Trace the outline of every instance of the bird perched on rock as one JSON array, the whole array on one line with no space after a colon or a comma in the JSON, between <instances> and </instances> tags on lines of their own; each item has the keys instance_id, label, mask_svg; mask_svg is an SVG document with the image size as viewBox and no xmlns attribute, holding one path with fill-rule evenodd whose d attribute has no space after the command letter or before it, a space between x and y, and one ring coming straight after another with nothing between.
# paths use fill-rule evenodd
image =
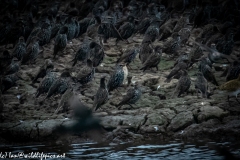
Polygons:
<instances>
[{"instance_id":1,"label":"bird perched on rock","mask_svg":"<svg viewBox=\"0 0 240 160\"><path fill-rule=\"evenodd\" d=\"M141 97L142 93L139 83L136 83L134 87L135 88L132 88L128 90L126 95L124 96L123 97L120 103L117 105L118 109L123 105L127 104L131 106L132 108L134 107L130 104L135 104Z\"/></svg>"},{"instance_id":2,"label":"bird perched on rock","mask_svg":"<svg viewBox=\"0 0 240 160\"><path fill-rule=\"evenodd\" d=\"M17 59L21 61L24 56L26 53L26 44L24 38L25 37L20 37L18 42L15 46L12 52L12 56L17 58Z\"/></svg>"},{"instance_id":3,"label":"bird perched on rock","mask_svg":"<svg viewBox=\"0 0 240 160\"><path fill-rule=\"evenodd\" d=\"M176 97L180 97L182 93L183 94L185 92L187 92L190 87L191 83L191 80L186 70L181 70L182 75L179 80L174 92L172 96L173 98L176 93L179 95Z\"/></svg>"},{"instance_id":4,"label":"bird perched on rock","mask_svg":"<svg viewBox=\"0 0 240 160\"><path fill-rule=\"evenodd\" d=\"M68 40L72 40L75 36L76 25L75 22L75 17L72 17L70 16L66 19L65 24L68 28L67 37Z\"/></svg>"},{"instance_id":5,"label":"bird perched on rock","mask_svg":"<svg viewBox=\"0 0 240 160\"><path fill-rule=\"evenodd\" d=\"M52 84L55 80L57 78L55 73L54 73L50 71L48 71L46 75L41 81L37 89L37 91L35 95L37 97L39 97L41 94L46 93L48 92L50 87L51 87Z\"/></svg>"},{"instance_id":6,"label":"bird perched on rock","mask_svg":"<svg viewBox=\"0 0 240 160\"><path fill-rule=\"evenodd\" d=\"M54 65L50 59L46 59L44 63L39 69L37 72L37 73L34 78L33 77L32 83L34 83L39 79L37 78L42 78L46 76L47 72L50 72L54 67Z\"/></svg>"},{"instance_id":7,"label":"bird perched on rock","mask_svg":"<svg viewBox=\"0 0 240 160\"><path fill-rule=\"evenodd\" d=\"M165 82L169 83L171 81L172 77L179 73L180 70L186 70L188 68L188 64L184 61L180 62L174 66L174 67L171 71L167 76Z\"/></svg>"},{"instance_id":8,"label":"bird perched on rock","mask_svg":"<svg viewBox=\"0 0 240 160\"><path fill-rule=\"evenodd\" d=\"M64 93L68 88L69 86L68 81L69 83L69 78L71 78L71 76L69 72L64 72L60 75L61 76L55 79L54 80L48 91L46 96L45 99L50 98L52 95L57 94L64 94Z\"/></svg>"},{"instance_id":9,"label":"bird perched on rock","mask_svg":"<svg viewBox=\"0 0 240 160\"><path fill-rule=\"evenodd\" d=\"M56 20L52 27L51 28L51 39L55 37L59 31L62 26L63 28L64 23L63 25L63 16L62 15L58 15L56 18Z\"/></svg>"},{"instance_id":10,"label":"bird perched on rock","mask_svg":"<svg viewBox=\"0 0 240 160\"><path fill-rule=\"evenodd\" d=\"M128 16L127 20L123 25L122 24L118 30L119 33L122 39L126 40L130 37L131 37L134 31L135 24L134 23L134 17L132 16ZM116 39L116 45L117 43L120 39L121 38L119 38Z\"/></svg>"},{"instance_id":11,"label":"bird perched on rock","mask_svg":"<svg viewBox=\"0 0 240 160\"><path fill-rule=\"evenodd\" d=\"M153 54L153 51L152 46L151 48L149 43L143 43L142 45L141 43L139 54L139 58L142 63L143 64L147 59L152 52Z\"/></svg>"},{"instance_id":12,"label":"bird perched on rock","mask_svg":"<svg viewBox=\"0 0 240 160\"><path fill-rule=\"evenodd\" d=\"M55 39L54 48L54 53L53 51L54 59L59 51L63 51L67 45L67 39L68 27L64 26L59 30L59 31Z\"/></svg>"},{"instance_id":13,"label":"bird perched on rock","mask_svg":"<svg viewBox=\"0 0 240 160\"><path fill-rule=\"evenodd\" d=\"M157 72L158 70L158 64L160 63L162 55L162 50L160 46L156 46L153 53L151 53L151 54L144 63L142 68L139 69L144 71L143 72L147 69L150 68L156 67Z\"/></svg>"},{"instance_id":14,"label":"bird perched on rock","mask_svg":"<svg viewBox=\"0 0 240 160\"><path fill-rule=\"evenodd\" d=\"M24 64L25 64L30 61L30 62L34 61L37 57L39 53L39 38L37 37L32 37L32 41L30 43L27 47L27 49L26 53L23 57L21 63Z\"/></svg>"},{"instance_id":15,"label":"bird perched on rock","mask_svg":"<svg viewBox=\"0 0 240 160\"><path fill-rule=\"evenodd\" d=\"M4 76L2 79L2 83L0 88L2 92L3 93L12 87L15 86L17 81L21 79L20 73L18 72L16 73Z\"/></svg>"},{"instance_id":16,"label":"bird perched on rock","mask_svg":"<svg viewBox=\"0 0 240 160\"><path fill-rule=\"evenodd\" d=\"M230 97L235 96L238 103L240 104L239 99L238 101L237 97L240 92L240 74L237 79L234 79L227 82L223 84L219 87L220 90L224 90L228 92L228 100L230 106Z\"/></svg>"},{"instance_id":17,"label":"bird perched on rock","mask_svg":"<svg viewBox=\"0 0 240 160\"><path fill-rule=\"evenodd\" d=\"M195 45L191 50L188 57L189 57L189 67L191 67L194 63L198 62L198 60L202 57L203 53L203 51L200 46Z\"/></svg>"},{"instance_id":18,"label":"bird perched on rock","mask_svg":"<svg viewBox=\"0 0 240 160\"><path fill-rule=\"evenodd\" d=\"M81 68L79 72L75 78L78 82L80 82L81 85L83 85L89 82L93 79L95 72L95 68L93 66L93 62L89 59L88 58L87 63L83 68Z\"/></svg>"},{"instance_id":19,"label":"bird perched on rock","mask_svg":"<svg viewBox=\"0 0 240 160\"><path fill-rule=\"evenodd\" d=\"M202 97L203 98L207 98L208 94L208 83L204 76L203 76L202 72L198 72L197 75L196 81L195 84L195 88L197 92L197 96L199 91L200 92Z\"/></svg>"},{"instance_id":20,"label":"bird perched on rock","mask_svg":"<svg viewBox=\"0 0 240 160\"><path fill-rule=\"evenodd\" d=\"M19 71L20 69L21 62L15 62L14 58L13 60L12 58L12 63L7 67L4 74L6 75L11 74L13 74Z\"/></svg>"},{"instance_id":21,"label":"bird perched on rock","mask_svg":"<svg viewBox=\"0 0 240 160\"><path fill-rule=\"evenodd\" d=\"M173 30L173 32L178 32L183 28L189 23L189 17L187 16L182 16L178 21L175 26Z\"/></svg>"},{"instance_id":22,"label":"bird perched on rock","mask_svg":"<svg viewBox=\"0 0 240 160\"><path fill-rule=\"evenodd\" d=\"M95 19L91 17L85 17L85 18L79 21L80 29L80 31L79 36L80 36L86 32L88 27L93 24L95 23Z\"/></svg>"},{"instance_id":23,"label":"bird perched on rock","mask_svg":"<svg viewBox=\"0 0 240 160\"><path fill-rule=\"evenodd\" d=\"M210 82L215 85L218 86L218 82L217 82L215 77L213 73L212 72L211 68L207 65L202 65L201 69L201 73L202 72L204 77L205 77L208 82Z\"/></svg>"},{"instance_id":24,"label":"bird perched on rock","mask_svg":"<svg viewBox=\"0 0 240 160\"><path fill-rule=\"evenodd\" d=\"M55 111L55 114L56 112L57 114L62 107L62 112L66 112L68 111L70 107L70 103L74 95L74 93L73 88L69 87L62 96L60 101L58 105L58 107Z\"/></svg>"},{"instance_id":25,"label":"bird perched on rock","mask_svg":"<svg viewBox=\"0 0 240 160\"><path fill-rule=\"evenodd\" d=\"M51 25L47 23L44 23L42 26L41 30L35 35L39 38L39 45L42 46L50 42L51 34Z\"/></svg>"},{"instance_id":26,"label":"bird perched on rock","mask_svg":"<svg viewBox=\"0 0 240 160\"><path fill-rule=\"evenodd\" d=\"M124 73L123 68L124 64L120 64L122 63L118 64L117 64L114 71L110 74L110 79L108 81L107 87L109 92L112 91L122 85L124 80Z\"/></svg>"},{"instance_id":27,"label":"bird perched on rock","mask_svg":"<svg viewBox=\"0 0 240 160\"><path fill-rule=\"evenodd\" d=\"M165 41L162 47L164 53L168 54L169 55L174 56L176 55L176 51L180 48L181 39L179 35L175 36L177 37L171 37Z\"/></svg>"},{"instance_id":28,"label":"bird perched on rock","mask_svg":"<svg viewBox=\"0 0 240 160\"><path fill-rule=\"evenodd\" d=\"M93 40L89 37L84 37L83 43L81 44L76 54L75 55L74 59L72 61L74 62L72 66L75 66L78 60L79 61L85 61L89 58L90 54L89 56L90 48L91 46L90 45L92 41Z\"/></svg>"},{"instance_id":29,"label":"bird perched on rock","mask_svg":"<svg viewBox=\"0 0 240 160\"><path fill-rule=\"evenodd\" d=\"M127 66L134 60L136 56L139 52L140 51L139 47L134 47L134 48L127 50L123 53L123 52L121 49L120 52L122 52L122 53L121 57L117 60L117 63L126 63Z\"/></svg>"},{"instance_id":30,"label":"bird perched on rock","mask_svg":"<svg viewBox=\"0 0 240 160\"><path fill-rule=\"evenodd\" d=\"M100 109L100 106L106 103L108 99L108 94L109 96L108 92L107 87L105 83L105 77L102 77L100 81L100 86L95 96L94 95L94 100L92 110L93 108L96 112L99 107Z\"/></svg>"},{"instance_id":31,"label":"bird perched on rock","mask_svg":"<svg viewBox=\"0 0 240 160\"><path fill-rule=\"evenodd\" d=\"M93 63L93 67L95 67L99 66L102 62L104 58L105 54L104 50L102 46L100 44L96 43L96 45L91 49L90 54L90 58Z\"/></svg>"},{"instance_id":32,"label":"bird perched on rock","mask_svg":"<svg viewBox=\"0 0 240 160\"><path fill-rule=\"evenodd\" d=\"M159 36L159 28L160 22L161 22L159 18L157 18L153 20L150 25L147 29L144 35L144 37L142 43L153 43Z\"/></svg>"}]
</instances>

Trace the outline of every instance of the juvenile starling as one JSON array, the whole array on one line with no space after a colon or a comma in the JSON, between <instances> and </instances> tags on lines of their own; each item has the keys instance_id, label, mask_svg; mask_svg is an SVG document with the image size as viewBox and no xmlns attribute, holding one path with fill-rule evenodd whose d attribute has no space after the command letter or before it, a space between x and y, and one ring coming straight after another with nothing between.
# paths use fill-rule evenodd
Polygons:
<instances>
[{"instance_id":1,"label":"juvenile starling","mask_svg":"<svg viewBox=\"0 0 240 160\"><path fill-rule=\"evenodd\" d=\"M228 81L238 78L238 76L240 73L240 62L236 61L234 61L229 68L226 76L226 81Z\"/></svg>"},{"instance_id":2,"label":"juvenile starling","mask_svg":"<svg viewBox=\"0 0 240 160\"><path fill-rule=\"evenodd\" d=\"M195 84L195 88L197 92L197 95L199 91L200 92L202 97L203 98L207 98L208 94L208 84L207 80L206 80L201 72L198 72L197 74L197 78Z\"/></svg>"},{"instance_id":3,"label":"juvenile starling","mask_svg":"<svg viewBox=\"0 0 240 160\"><path fill-rule=\"evenodd\" d=\"M67 39L68 27L65 26L61 28L58 33L55 39L54 48L54 54L53 52L54 57L54 59L59 51L63 51L65 48L67 44Z\"/></svg>"},{"instance_id":4,"label":"juvenile starling","mask_svg":"<svg viewBox=\"0 0 240 160\"><path fill-rule=\"evenodd\" d=\"M20 36L19 41L14 48L12 54L12 56L17 58L17 59L21 61L23 56L26 54L26 44L24 38L25 37L21 37Z\"/></svg>"},{"instance_id":5,"label":"juvenile starling","mask_svg":"<svg viewBox=\"0 0 240 160\"><path fill-rule=\"evenodd\" d=\"M55 73L54 73L50 71L48 72L47 73L47 74L41 81L38 88L37 87L37 91L35 95L37 97L39 97L41 94L46 93L48 92L53 82L55 81L56 77Z\"/></svg>"},{"instance_id":6,"label":"juvenile starling","mask_svg":"<svg viewBox=\"0 0 240 160\"><path fill-rule=\"evenodd\" d=\"M136 56L139 52L140 51L139 47L135 47L131 49L125 51L117 61L117 63L121 63L122 62L127 64L125 65L128 65L134 60Z\"/></svg>"},{"instance_id":7,"label":"juvenile starling","mask_svg":"<svg viewBox=\"0 0 240 160\"><path fill-rule=\"evenodd\" d=\"M224 90L228 92L228 100L230 106L230 97L235 96L238 103L240 104L239 100L237 98L239 97L237 97L240 92L240 74L237 79L234 79L229 81L225 83L219 87L220 90Z\"/></svg>"},{"instance_id":8,"label":"juvenile starling","mask_svg":"<svg viewBox=\"0 0 240 160\"><path fill-rule=\"evenodd\" d=\"M54 67L54 66L51 60L50 59L46 59L44 63L39 69L37 72L37 73L34 78L33 77L32 83L35 83L36 82L38 78L42 78L46 76L47 72L50 72Z\"/></svg>"},{"instance_id":9,"label":"juvenile starling","mask_svg":"<svg viewBox=\"0 0 240 160\"><path fill-rule=\"evenodd\" d=\"M94 100L92 109L95 109L96 112L99 107L100 109L100 106L106 103L108 99L108 94L109 96L108 92L107 87L105 83L105 77L102 77L100 81L100 86L95 96L94 95Z\"/></svg>"},{"instance_id":10,"label":"juvenile starling","mask_svg":"<svg viewBox=\"0 0 240 160\"><path fill-rule=\"evenodd\" d=\"M218 82L217 82L215 77L213 73L212 72L211 68L207 65L202 65L201 69L201 73L202 71L204 78L205 76L206 80L217 86L218 86Z\"/></svg>"},{"instance_id":11,"label":"juvenile starling","mask_svg":"<svg viewBox=\"0 0 240 160\"><path fill-rule=\"evenodd\" d=\"M80 82L81 85L83 85L89 82L93 79L95 72L95 68L93 66L93 62L89 59L88 58L87 63L83 68L82 67L76 77L76 79L79 83Z\"/></svg>"},{"instance_id":12,"label":"juvenile starling","mask_svg":"<svg viewBox=\"0 0 240 160\"><path fill-rule=\"evenodd\" d=\"M117 105L118 109L123 105L127 104L131 106L133 108L131 104L134 104L141 98L142 92L139 84L138 83L134 86L135 87L128 90L126 95L124 96L123 97L120 103Z\"/></svg>"},{"instance_id":13,"label":"juvenile starling","mask_svg":"<svg viewBox=\"0 0 240 160\"><path fill-rule=\"evenodd\" d=\"M160 63L162 55L162 50L160 46L156 46L153 53L152 52L144 63L142 68L139 69L144 71L143 72L147 69L150 68L156 67L157 72L158 70L158 64Z\"/></svg>"},{"instance_id":14,"label":"juvenile starling","mask_svg":"<svg viewBox=\"0 0 240 160\"><path fill-rule=\"evenodd\" d=\"M61 99L58 105L58 107L55 111L55 114L56 112L57 114L62 107L62 112L65 112L69 110L70 104L71 101L74 95L74 93L73 88L69 87L61 97Z\"/></svg>"},{"instance_id":15,"label":"juvenile starling","mask_svg":"<svg viewBox=\"0 0 240 160\"><path fill-rule=\"evenodd\" d=\"M175 94L178 93L178 96L176 97L181 97L179 96L185 92L187 92L190 87L191 83L191 80L186 70L181 70L182 74L182 75L179 80L174 92L172 96L173 98Z\"/></svg>"},{"instance_id":16,"label":"juvenile starling","mask_svg":"<svg viewBox=\"0 0 240 160\"><path fill-rule=\"evenodd\" d=\"M25 64L30 61L36 61L34 60L38 57L39 49L39 41L38 37L33 37L31 42L30 43L27 47L27 51L25 55L23 57L21 62L23 63L21 64Z\"/></svg>"},{"instance_id":17,"label":"juvenile starling","mask_svg":"<svg viewBox=\"0 0 240 160\"><path fill-rule=\"evenodd\" d=\"M169 83L171 81L172 77L179 73L180 70L186 70L188 66L188 64L187 63L183 61L184 62L180 62L174 66L174 67L171 71L167 76L165 82Z\"/></svg>"},{"instance_id":18,"label":"juvenile starling","mask_svg":"<svg viewBox=\"0 0 240 160\"><path fill-rule=\"evenodd\" d=\"M90 54L89 56L90 49L90 45L92 41L90 38L91 37L85 37L83 42L80 46L76 54L75 55L74 59L72 61L74 62L72 66L75 66L78 60L79 61L85 61L89 58Z\"/></svg>"},{"instance_id":19,"label":"juvenile starling","mask_svg":"<svg viewBox=\"0 0 240 160\"><path fill-rule=\"evenodd\" d=\"M117 64L115 70L111 73L110 78L108 81L107 87L109 92L112 91L122 85L124 80L124 75L123 66L125 65L121 64Z\"/></svg>"},{"instance_id":20,"label":"juvenile starling","mask_svg":"<svg viewBox=\"0 0 240 160\"><path fill-rule=\"evenodd\" d=\"M69 86L68 81L69 83L69 78L71 78L70 73L68 72L63 72L61 75L61 76L54 80L49 89L45 98L45 99L49 98L53 95L56 94L64 94L64 93L68 88Z\"/></svg>"}]
</instances>

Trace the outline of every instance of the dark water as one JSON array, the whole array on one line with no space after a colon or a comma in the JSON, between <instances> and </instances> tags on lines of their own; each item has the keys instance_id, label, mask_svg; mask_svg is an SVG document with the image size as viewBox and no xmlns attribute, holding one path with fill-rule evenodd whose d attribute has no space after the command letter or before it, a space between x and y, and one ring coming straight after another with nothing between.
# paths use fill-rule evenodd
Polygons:
<instances>
[{"instance_id":1,"label":"dark water","mask_svg":"<svg viewBox=\"0 0 240 160\"><path fill-rule=\"evenodd\" d=\"M141 143L122 143L118 144L110 143L97 143L93 142L76 144L64 145L60 145L44 144L24 146L4 145L0 145L0 158L7 159L16 156L14 159L19 159L18 155L19 156L25 156L27 157L22 159L40 159L42 153L42 159L51 159L112 159L114 160L119 159L123 160L128 159L134 160L141 159L147 160L149 159L180 160L223 160L224 156L215 149L218 147L224 147L236 157L240 157L240 143L235 143L235 144L227 142L222 143L210 142L183 142L179 140L164 143L160 142L152 141ZM55 156L62 156L62 158L48 158L50 155Z\"/></svg>"}]
</instances>

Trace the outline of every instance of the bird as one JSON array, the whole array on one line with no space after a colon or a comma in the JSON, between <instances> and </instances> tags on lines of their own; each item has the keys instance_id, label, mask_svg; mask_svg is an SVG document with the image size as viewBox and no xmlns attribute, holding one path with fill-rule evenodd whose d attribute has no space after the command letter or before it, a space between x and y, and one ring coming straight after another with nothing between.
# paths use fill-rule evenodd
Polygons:
<instances>
[{"instance_id":1,"label":"bird","mask_svg":"<svg viewBox=\"0 0 240 160\"><path fill-rule=\"evenodd\" d=\"M55 80L57 78L56 73L49 71L46 73L46 75L41 81L37 89L37 91L35 95L36 98L40 96L41 94L46 93L48 92L52 84Z\"/></svg>"},{"instance_id":2,"label":"bird","mask_svg":"<svg viewBox=\"0 0 240 160\"><path fill-rule=\"evenodd\" d=\"M189 57L189 66L187 67L191 67L194 63L198 62L198 61L203 55L203 51L200 46L195 45L191 50L188 57Z\"/></svg>"},{"instance_id":3,"label":"bird","mask_svg":"<svg viewBox=\"0 0 240 160\"><path fill-rule=\"evenodd\" d=\"M139 58L142 64L146 61L150 54L153 53L153 49L150 45L149 43L144 43L140 45Z\"/></svg>"},{"instance_id":4,"label":"bird","mask_svg":"<svg viewBox=\"0 0 240 160\"><path fill-rule=\"evenodd\" d=\"M157 72L158 70L158 64L160 63L162 55L162 50L160 46L156 46L153 53L152 52L144 63L142 68L141 66L140 70L143 70L143 73L146 69L156 67Z\"/></svg>"},{"instance_id":5,"label":"bird","mask_svg":"<svg viewBox=\"0 0 240 160\"><path fill-rule=\"evenodd\" d=\"M21 36L19 39L18 43L16 44L12 52L12 56L17 58L17 59L21 61L24 56L26 53L26 44L24 39L25 38Z\"/></svg>"},{"instance_id":6,"label":"bird","mask_svg":"<svg viewBox=\"0 0 240 160\"><path fill-rule=\"evenodd\" d=\"M208 83L204 76L203 76L202 72L198 72L197 75L197 77L195 83L195 88L197 92L197 96L199 91L200 92L202 97L203 98L207 98L208 96Z\"/></svg>"},{"instance_id":7,"label":"bird","mask_svg":"<svg viewBox=\"0 0 240 160\"><path fill-rule=\"evenodd\" d=\"M72 40L75 36L76 25L75 22L75 17L70 16L65 20L65 24L68 28L67 36L67 40Z\"/></svg>"},{"instance_id":8,"label":"bird","mask_svg":"<svg viewBox=\"0 0 240 160\"><path fill-rule=\"evenodd\" d=\"M140 48L139 47L135 47L131 49L129 49L124 52L121 50L119 51L122 52L122 53L121 57L117 60L117 63L126 63L127 66L135 59L136 55L140 52Z\"/></svg>"},{"instance_id":9,"label":"bird","mask_svg":"<svg viewBox=\"0 0 240 160\"><path fill-rule=\"evenodd\" d=\"M90 59L93 63L93 67L95 67L99 66L102 62L105 56L105 53L103 48L100 44L96 43L96 44L92 49L91 47L90 54Z\"/></svg>"},{"instance_id":10,"label":"bird","mask_svg":"<svg viewBox=\"0 0 240 160\"><path fill-rule=\"evenodd\" d=\"M55 58L58 52L61 51L62 51L66 48L67 44L67 39L68 27L64 26L61 28L60 29L55 39L54 48L54 53L53 51L54 58Z\"/></svg>"},{"instance_id":11,"label":"bird","mask_svg":"<svg viewBox=\"0 0 240 160\"><path fill-rule=\"evenodd\" d=\"M174 56L176 55L176 51L180 48L181 39L179 35L175 36L177 37L173 37L173 36L166 40L163 45L163 49L162 47L163 52L169 55ZM176 34L178 34L177 32Z\"/></svg>"},{"instance_id":12,"label":"bird","mask_svg":"<svg viewBox=\"0 0 240 160\"><path fill-rule=\"evenodd\" d=\"M183 61L181 62L180 62L174 66L174 67L171 71L166 77L166 78L165 82L169 83L171 81L172 77L179 73L180 70L186 70L188 68L188 64L184 61Z\"/></svg>"},{"instance_id":13,"label":"bird","mask_svg":"<svg viewBox=\"0 0 240 160\"><path fill-rule=\"evenodd\" d=\"M46 59L44 63L39 69L37 72L37 73L34 77L33 76L32 83L35 83L38 79L39 78L44 78L48 72L52 71L54 69L54 65L50 59Z\"/></svg>"},{"instance_id":14,"label":"bird","mask_svg":"<svg viewBox=\"0 0 240 160\"><path fill-rule=\"evenodd\" d=\"M150 25L147 29L145 33L144 32L144 37L142 41L142 43L153 43L159 36L159 27L161 20L158 18L157 18L153 20Z\"/></svg>"},{"instance_id":15,"label":"bird","mask_svg":"<svg viewBox=\"0 0 240 160\"><path fill-rule=\"evenodd\" d=\"M124 95L122 99L118 105L116 106L119 110L121 106L127 104L131 106L133 108L132 104L134 104L141 98L142 92L140 86L141 85L137 82L136 81L134 88L130 88L127 92L126 95Z\"/></svg>"},{"instance_id":16,"label":"bird","mask_svg":"<svg viewBox=\"0 0 240 160\"><path fill-rule=\"evenodd\" d=\"M21 62L20 61L16 62L15 59L12 59L12 63L7 67L4 73L6 75L13 74L19 71L20 69Z\"/></svg>"},{"instance_id":17,"label":"bird","mask_svg":"<svg viewBox=\"0 0 240 160\"><path fill-rule=\"evenodd\" d=\"M231 106L230 103L230 97L235 96L237 102L240 104L240 101L236 98L238 98L238 94L240 93L240 73L237 79L235 79L231 80L223 84L218 88L221 90L223 90L228 92L228 101L230 106Z\"/></svg>"},{"instance_id":18,"label":"bird","mask_svg":"<svg viewBox=\"0 0 240 160\"><path fill-rule=\"evenodd\" d=\"M228 71L226 77L226 81L229 81L237 78L240 73L240 62L238 61L234 61L230 66L228 69Z\"/></svg>"},{"instance_id":19,"label":"bird","mask_svg":"<svg viewBox=\"0 0 240 160\"><path fill-rule=\"evenodd\" d=\"M108 91L110 92L122 85L124 80L124 73L123 68L124 64L120 63L121 64L116 64L114 71L110 74L110 77L107 84Z\"/></svg>"},{"instance_id":20,"label":"bird","mask_svg":"<svg viewBox=\"0 0 240 160\"><path fill-rule=\"evenodd\" d=\"M62 112L66 112L68 111L70 107L70 103L72 99L72 97L73 97L75 93L72 87L69 87L64 93L61 97L61 99L59 103L58 104L58 108L56 109L54 113L59 113L59 112L62 107Z\"/></svg>"},{"instance_id":21,"label":"bird","mask_svg":"<svg viewBox=\"0 0 240 160\"><path fill-rule=\"evenodd\" d=\"M181 74L182 74L178 82L174 92L172 96L172 99L176 93L178 94L177 97L180 97L183 93L188 91L191 85L191 80L186 70L184 69L185 70L181 70Z\"/></svg>"},{"instance_id":22,"label":"bird","mask_svg":"<svg viewBox=\"0 0 240 160\"><path fill-rule=\"evenodd\" d=\"M15 86L17 81L21 79L20 72L17 72L9 75L5 75L2 79L2 83L0 88L2 92L3 93L12 87Z\"/></svg>"},{"instance_id":23,"label":"bird","mask_svg":"<svg viewBox=\"0 0 240 160\"><path fill-rule=\"evenodd\" d=\"M41 30L35 35L38 37L39 41L39 45L42 46L50 42L51 34L51 25L48 23L44 23L41 28Z\"/></svg>"},{"instance_id":24,"label":"bird","mask_svg":"<svg viewBox=\"0 0 240 160\"><path fill-rule=\"evenodd\" d=\"M93 62L89 59L88 58L87 63L84 67L81 68L79 72L75 78L77 82L78 82L82 85L86 84L92 80L94 76L95 72L95 68L93 66Z\"/></svg>"},{"instance_id":25,"label":"bird","mask_svg":"<svg viewBox=\"0 0 240 160\"><path fill-rule=\"evenodd\" d=\"M218 82L217 82L215 77L213 73L212 72L211 67L210 67L207 65L202 65L201 69L201 73L202 72L204 77L205 77L207 81L212 83L213 84L217 86L219 86Z\"/></svg>"},{"instance_id":26,"label":"bird","mask_svg":"<svg viewBox=\"0 0 240 160\"><path fill-rule=\"evenodd\" d=\"M68 89L69 85L70 84L68 84L71 78L71 76L69 72L64 72L62 73L61 73L60 77L59 77L55 79L54 80L49 89L45 98L46 99L51 97L52 95L57 94L64 94L64 92Z\"/></svg>"},{"instance_id":27,"label":"bird","mask_svg":"<svg viewBox=\"0 0 240 160\"><path fill-rule=\"evenodd\" d=\"M185 27L189 22L189 17L187 16L182 16L178 21L173 29L173 32L179 32L182 28L186 28Z\"/></svg>"},{"instance_id":28,"label":"bird","mask_svg":"<svg viewBox=\"0 0 240 160\"><path fill-rule=\"evenodd\" d=\"M39 51L39 38L35 36L33 38L32 36L32 41L30 43L27 47L27 49L26 53L23 57L21 61L22 64L25 64L30 61L31 62L36 61L34 60L38 57Z\"/></svg>"},{"instance_id":29,"label":"bird","mask_svg":"<svg viewBox=\"0 0 240 160\"><path fill-rule=\"evenodd\" d=\"M107 87L105 83L105 78L106 78L105 76L101 78L100 81L100 85L97 92L94 97L94 100L92 109L94 109L96 111L104 104L108 101L108 95L109 95Z\"/></svg>"}]
</instances>

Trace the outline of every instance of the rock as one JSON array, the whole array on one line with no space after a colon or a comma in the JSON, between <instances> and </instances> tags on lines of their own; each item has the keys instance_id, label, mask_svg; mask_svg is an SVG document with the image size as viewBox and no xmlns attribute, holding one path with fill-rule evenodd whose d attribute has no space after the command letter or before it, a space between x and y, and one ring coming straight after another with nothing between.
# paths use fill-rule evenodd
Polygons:
<instances>
[{"instance_id":1,"label":"rock","mask_svg":"<svg viewBox=\"0 0 240 160\"><path fill-rule=\"evenodd\" d=\"M183 129L190 125L194 122L194 118L192 112L188 111L184 112L182 112L178 114L171 120L170 124L167 129L167 130L174 131L174 132L179 130L182 129Z\"/></svg>"}]
</instances>

